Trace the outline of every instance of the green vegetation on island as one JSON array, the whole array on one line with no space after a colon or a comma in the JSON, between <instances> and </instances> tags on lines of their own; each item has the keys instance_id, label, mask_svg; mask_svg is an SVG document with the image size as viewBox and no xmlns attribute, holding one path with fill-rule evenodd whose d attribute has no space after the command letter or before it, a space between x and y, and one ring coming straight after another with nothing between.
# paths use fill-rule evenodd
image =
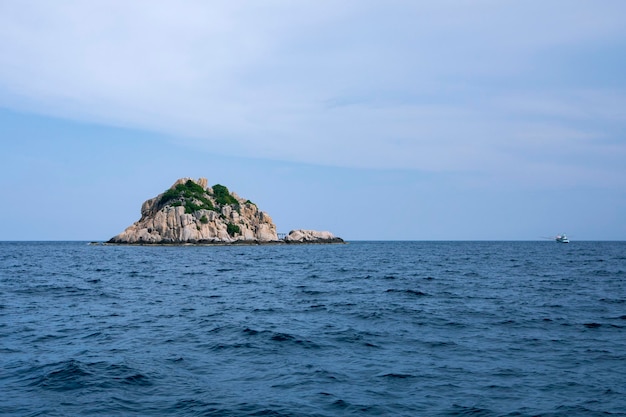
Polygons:
<instances>
[{"instance_id":1,"label":"green vegetation on island","mask_svg":"<svg viewBox=\"0 0 626 417\"><path fill-rule=\"evenodd\" d=\"M164 192L159 201L159 206L162 207L168 205L174 207L183 206L186 213L192 213L204 209L219 212L221 207L228 205L234 205L238 211L240 202L234 197L233 197L227 187L220 184L217 184L212 187L212 194L197 183L188 179L185 183L178 184ZM204 223L208 222L205 216L204 219L199 219ZM239 231L232 227L233 233L239 233ZM245 203L255 205L248 199Z\"/></svg>"},{"instance_id":2,"label":"green vegetation on island","mask_svg":"<svg viewBox=\"0 0 626 417\"><path fill-rule=\"evenodd\" d=\"M162 196L159 202L160 206L170 205L171 206L185 206L185 213L192 213L202 209L211 210L216 210L209 198L207 192L199 185L191 180L189 180L182 184L178 184L174 187L167 190Z\"/></svg>"},{"instance_id":3,"label":"green vegetation on island","mask_svg":"<svg viewBox=\"0 0 626 417\"><path fill-rule=\"evenodd\" d=\"M212 187L213 191L213 196L217 204L222 205L238 205L239 203L230 193L227 187L217 184Z\"/></svg>"},{"instance_id":4,"label":"green vegetation on island","mask_svg":"<svg viewBox=\"0 0 626 417\"><path fill-rule=\"evenodd\" d=\"M232 223L228 223L227 226L227 233L232 237L233 237L241 232L240 227L237 225Z\"/></svg>"}]
</instances>

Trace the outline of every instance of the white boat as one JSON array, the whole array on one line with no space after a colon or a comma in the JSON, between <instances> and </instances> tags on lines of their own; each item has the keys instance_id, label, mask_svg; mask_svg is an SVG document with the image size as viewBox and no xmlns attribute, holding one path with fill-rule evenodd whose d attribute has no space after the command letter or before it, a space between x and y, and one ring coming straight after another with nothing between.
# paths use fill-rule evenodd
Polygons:
<instances>
[{"instance_id":1,"label":"white boat","mask_svg":"<svg viewBox=\"0 0 626 417\"><path fill-rule=\"evenodd\" d=\"M569 239L567 238L566 234L562 233L564 234L557 235L555 238L556 242L559 243L569 243Z\"/></svg>"}]
</instances>

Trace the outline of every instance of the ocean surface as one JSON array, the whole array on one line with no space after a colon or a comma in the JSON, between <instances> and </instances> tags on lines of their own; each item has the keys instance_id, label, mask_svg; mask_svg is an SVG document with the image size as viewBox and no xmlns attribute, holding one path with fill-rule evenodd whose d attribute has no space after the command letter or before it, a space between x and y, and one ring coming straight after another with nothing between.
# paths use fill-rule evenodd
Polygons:
<instances>
[{"instance_id":1,"label":"ocean surface","mask_svg":"<svg viewBox=\"0 0 626 417\"><path fill-rule=\"evenodd\" d=\"M626 242L575 242L564 244L545 242L354 242L344 245L246 246L95 246L82 242L0 242L0 416L576 416L626 416Z\"/></svg>"}]
</instances>

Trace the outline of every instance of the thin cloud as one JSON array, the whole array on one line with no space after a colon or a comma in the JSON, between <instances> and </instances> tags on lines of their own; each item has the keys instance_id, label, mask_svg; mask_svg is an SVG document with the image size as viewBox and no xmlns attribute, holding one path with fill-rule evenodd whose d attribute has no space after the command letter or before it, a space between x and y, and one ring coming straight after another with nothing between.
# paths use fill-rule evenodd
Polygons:
<instances>
[{"instance_id":1,"label":"thin cloud","mask_svg":"<svg viewBox=\"0 0 626 417\"><path fill-rule=\"evenodd\" d=\"M621 17L626 13L626 6L621 0L592 4L584 1L526 2L513 5L495 1L389 2L184 2L33 2L4 2L0 7L0 106L61 117L162 132L191 147L232 155L364 168L397 168L436 171L476 171L504 177L539 166L545 155L553 155L554 142L567 148L552 160L551 173L566 182L569 175L557 167L593 171L616 154L623 154L624 108L626 85L612 86L610 94L602 83L602 72L588 72L563 80L558 75L572 70L569 62L548 59L551 52L583 46L612 54L626 34ZM604 163L604 174L583 176L590 182L608 178L623 167ZM576 83L591 79L593 87L583 89ZM611 147L599 146L597 140L614 140ZM578 155L594 155L588 161Z\"/></svg>"}]
</instances>

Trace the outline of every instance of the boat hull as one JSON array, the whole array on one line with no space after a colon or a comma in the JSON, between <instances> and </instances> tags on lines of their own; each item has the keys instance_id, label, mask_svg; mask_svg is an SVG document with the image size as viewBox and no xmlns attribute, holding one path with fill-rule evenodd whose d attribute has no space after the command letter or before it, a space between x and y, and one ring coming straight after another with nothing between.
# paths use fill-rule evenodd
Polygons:
<instances>
[{"instance_id":1,"label":"boat hull","mask_svg":"<svg viewBox=\"0 0 626 417\"><path fill-rule=\"evenodd\" d=\"M559 243L569 243L569 240L566 235L562 234L564 235L560 235L556 236L556 242Z\"/></svg>"}]
</instances>

